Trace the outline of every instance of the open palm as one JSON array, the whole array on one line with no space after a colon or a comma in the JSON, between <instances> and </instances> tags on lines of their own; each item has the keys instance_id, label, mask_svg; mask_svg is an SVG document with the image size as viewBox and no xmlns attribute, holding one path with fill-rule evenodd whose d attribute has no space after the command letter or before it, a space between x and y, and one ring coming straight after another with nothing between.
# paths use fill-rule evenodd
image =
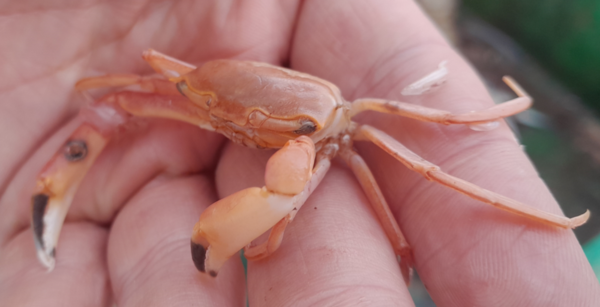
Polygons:
<instances>
[{"instance_id":1,"label":"open palm","mask_svg":"<svg viewBox=\"0 0 600 307\"><path fill-rule=\"evenodd\" d=\"M150 47L193 64L219 58L249 59L283 65L321 77L339 85L345 98L376 97L403 100L401 88L434 68L443 60L448 60L452 76L440 91L410 99L412 103L458 112L484 108L492 103L475 75L441 38L414 4L408 1L112 1L87 1L74 4L57 1L25 1L2 4L0 57L0 221L0 306L102 306L115 301L118 306L241 306L245 300L244 274L240 261L229 261L215 280L196 271L190 258L189 239L192 227L203 210L218 199L250 186L263 186L262 175L269 153L232 145L221 136L170 120L136 120L109 144L83 182L71 208L59 241L56 270L49 274L37 262L29 224L30 197L37 173L74 127L68 121L85 100L71 89L78 78L107 73L150 73L150 68L139 58L142 51ZM600 299L599 286L572 232L550 228L478 203L446 188L427 182L370 144L356 145L372 168L402 228L412 246L418 271L438 306L587 306ZM412 305L391 247L351 172L342 164L335 165L287 231L281 248L268 259L248 264L248 294L251 306ZM560 214L560 210L524 155L506 125L486 133L476 132L464 127L444 127L381 114L368 114L359 119L381 128L419 154L455 175L544 210Z\"/></svg>"}]
</instances>

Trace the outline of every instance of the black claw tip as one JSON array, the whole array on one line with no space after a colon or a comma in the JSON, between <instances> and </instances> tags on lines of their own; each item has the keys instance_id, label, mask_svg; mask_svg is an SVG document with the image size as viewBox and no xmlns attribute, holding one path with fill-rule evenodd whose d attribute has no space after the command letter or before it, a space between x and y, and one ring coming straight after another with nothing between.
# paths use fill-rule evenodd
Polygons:
<instances>
[{"instance_id":1,"label":"black claw tip","mask_svg":"<svg viewBox=\"0 0 600 307\"><path fill-rule=\"evenodd\" d=\"M32 199L32 224L35 238L39 243L42 248L44 243L42 239L44 228L43 218L46 208L48 204L49 196L45 194L41 193L33 196Z\"/></svg>"},{"instance_id":2,"label":"black claw tip","mask_svg":"<svg viewBox=\"0 0 600 307\"><path fill-rule=\"evenodd\" d=\"M217 272L211 270L210 272L209 270L209 275L212 277L216 277L217 276Z\"/></svg>"},{"instance_id":3,"label":"black claw tip","mask_svg":"<svg viewBox=\"0 0 600 307\"><path fill-rule=\"evenodd\" d=\"M192 258L195 265L198 270L202 272L205 272L205 268L206 250L202 245L195 243L192 240L191 244L191 248ZM215 275L216 277L216 272Z\"/></svg>"}]
</instances>

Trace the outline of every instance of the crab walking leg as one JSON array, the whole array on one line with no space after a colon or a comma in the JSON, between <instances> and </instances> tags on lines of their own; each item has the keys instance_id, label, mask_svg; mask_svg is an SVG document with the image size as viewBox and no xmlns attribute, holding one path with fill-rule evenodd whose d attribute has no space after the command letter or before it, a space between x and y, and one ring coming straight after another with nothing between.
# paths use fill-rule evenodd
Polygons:
<instances>
[{"instance_id":1,"label":"crab walking leg","mask_svg":"<svg viewBox=\"0 0 600 307\"><path fill-rule=\"evenodd\" d=\"M149 63L152 68L157 72L162 74L168 78L178 78L196 69L196 66L166 55L152 49L149 49L143 52L142 57L145 61Z\"/></svg>"},{"instance_id":2,"label":"crab walking leg","mask_svg":"<svg viewBox=\"0 0 600 307\"><path fill-rule=\"evenodd\" d=\"M286 227L291 221L291 213L290 213L273 226L268 237L267 241L260 244L256 246L252 246L251 243L244 247L244 256L247 260L252 261L260 260L268 256L279 248L283 240L283 236L285 232Z\"/></svg>"},{"instance_id":3,"label":"crab walking leg","mask_svg":"<svg viewBox=\"0 0 600 307\"><path fill-rule=\"evenodd\" d=\"M317 187L328 171L331 164L329 159L322 159L317 164L314 170L311 178L306 185L303 190L298 196L295 201L297 205L293 211L281 220L272 228L267 241L257 246L252 246L249 243L244 249L244 255L248 260L255 261L267 257L278 249L281 244L285 230L288 224L292 222L297 213L310 195Z\"/></svg>"},{"instance_id":4,"label":"crab walking leg","mask_svg":"<svg viewBox=\"0 0 600 307\"><path fill-rule=\"evenodd\" d=\"M210 119L209 114L194 104L186 97L179 95L156 95L151 93L131 92L125 91L111 94L108 98L130 114L139 117L166 118L189 123L200 127L204 129L213 131L214 129L210 124Z\"/></svg>"},{"instance_id":5,"label":"crab walking leg","mask_svg":"<svg viewBox=\"0 0 600 307\"><path fill-rule=\"evenodd\" d=\"M175 84L167 80L162 76L157 74L148 76L143 76L132 74L109 74L101 76L85 78L78 81L75 85L75 89L81 91L100 88L117 87L121 87L130 86L126 89L137 90L156 94L171 95L181 95ZM138 88L131 87L135 85Z\"/></svg>"},{"instance_id":6,"label":"crab walking leg","mask_svg":"<svg viewBox=\"0 0 600 307\"><path fill-rule=\"evenodd\" d=\"M442 172L439 167L425 160L385 133L367 125L358 128L355 135L355 140L360 141L371 141L401 162L410 169L419 173L427 179L444 185L462 193L474 199L487 203L500 209L524 216L543 223L563 228L575 228L585 223L589 217L589 210L583 214L573 218L569 218L549 213L529 206L520 202L482 188L463 180Z\"/></svg>"},{"instance_id":7,"label":"crab walking leg","mask_svg":"<svg viewBox=\"0 0 600 307\"><path fill-rule=\"evenodd\" d=\"M303 204L314 189L322 177L321 172L325 173L329 167L329 161L318 162L323 169L318 176L312 176L315 153L314 144L310 138L303 136L289 142L270 158L267 164L265 176L265 187L261 188L256 187L245 189L218 201L205 210L194 227L191 240L192 256L197 269L203 272L207 272L214 277L224 262L255 239L277 224L286 217L291 219L290 213L296 210Z\"/></svg>"},{"instance_id":8,"label":"crab walking leg","mask_svg":"<svg viewBox=\"0 0 600 307\"><path fill-rule=\"evenodd\" d=\"M344 149L339 154L350 167L361 185L385 232L391 243L397 257L399 257L401 270L406 283L409 284L412 274L413 260L410 246L402 233L373 175L364 160L355 151L348 149Z\"/></svg>"},{"instance_id":9,"label":"crab walking leg","mask_svg":"<svg viewBox=\"0 0 600 307\"><path fill-rule=\"evenodd\" d=\"M142 76L134 74L110 74L101 76L85 78L80 80L75 84L75 88L82 91L96 88L117 87L121 87L133 85L139 85L141 89L147 91L159 94L167 94L174 95L178 94L177 89L173 83L163 77L158 77L161 75ZM154 70L159 73L168 78L178 78L196 69L196 66L165 55L152 49L149 49L143 53L142 58L149 63Z\"/></svg>"},{"instance_id":10,"label":"crab walking leg","mask_svg":"<svg viewBox=\"0 0 600 307\"><path fill-rule=\"evenodd\" d=\"M447 111L429 108L408 103L381 99L358 99L351 104L350 116L352 117L361 112L371 110L384 113L388 113L416 119L422 121L439 123L444 125L457 124L476 124L494 121L519 113L529 108L532 104L532 100L521 88L514 80L508 77L504 77L503 80L519 97L504 103L496 105L488 109L461 114L454 114Z\"/></svg>"}]
</instances>

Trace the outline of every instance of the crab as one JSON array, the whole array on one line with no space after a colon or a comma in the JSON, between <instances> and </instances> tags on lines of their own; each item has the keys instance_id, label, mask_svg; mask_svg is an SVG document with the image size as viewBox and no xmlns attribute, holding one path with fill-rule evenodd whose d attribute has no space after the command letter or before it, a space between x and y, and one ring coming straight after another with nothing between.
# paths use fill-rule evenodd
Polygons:
<instances>
[{"instance_id":1,"label":"crab","mask_svg":"<svg viewBox=\"0 0 600 307\"><path fill-rule=\"evenodd\" d=\"M411 250L368 166L353 148L353 141L371 141L410 169L433 181L495 207L556 227L572 229L588 221L589 211L573 219L548 213L482 188L443 172L439 167L425 160L385 133L371 126L353 122L353 116L368 110L392 114L444 125L480 125L497 121L525 110L531 106L532 99L510 78L503 79L519 97L487 109L460 114L418 106L402 102L371 98L346 101L334 84L311 75L268 64L248 61L222 60L211 61L197 67L152 50L146 50L142 56L158 74L147 76L116 74L81 79L75 87L81 91L97 88L116 87L124 89L106 95L80 111L79 116L81 124L40 172L32 199L32 225L38 260L51 271L55 264L55 252L62 224L78 186L107 143L132 116L166 118L186 122L204 129L220 133L236 143L253 148L278 150L268 161L265 174L265 186L248 188L215 202L202 213L192 232L191 251L193 262L198 270L214 277L225 262L242 249L247 260L262 259L275 252L282 242L285 230L305 202L326 175L335 156L341 157L356 176L393 247L405 280L409 282L413 264ZM256 245L252 242L270 230L267 240Z\"/></svg>"}]
</instances>

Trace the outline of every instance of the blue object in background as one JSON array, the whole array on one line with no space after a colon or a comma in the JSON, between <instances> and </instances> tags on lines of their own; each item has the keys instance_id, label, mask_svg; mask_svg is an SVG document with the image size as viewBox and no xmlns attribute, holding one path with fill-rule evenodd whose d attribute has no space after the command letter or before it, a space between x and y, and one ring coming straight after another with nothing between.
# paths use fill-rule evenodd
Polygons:
<instances>
[{"instance_id":1,"label":"blue object in background","mask_svg":"<svg viewBox=\"0 0 600 307\"><path fill-rule=\"evenodd\" d=\"M583 248L588 260L590 263L596 275L599 280L598 276L600 276L600 234L593 239L586 243Z\"/></svg>"}]
</instances>

